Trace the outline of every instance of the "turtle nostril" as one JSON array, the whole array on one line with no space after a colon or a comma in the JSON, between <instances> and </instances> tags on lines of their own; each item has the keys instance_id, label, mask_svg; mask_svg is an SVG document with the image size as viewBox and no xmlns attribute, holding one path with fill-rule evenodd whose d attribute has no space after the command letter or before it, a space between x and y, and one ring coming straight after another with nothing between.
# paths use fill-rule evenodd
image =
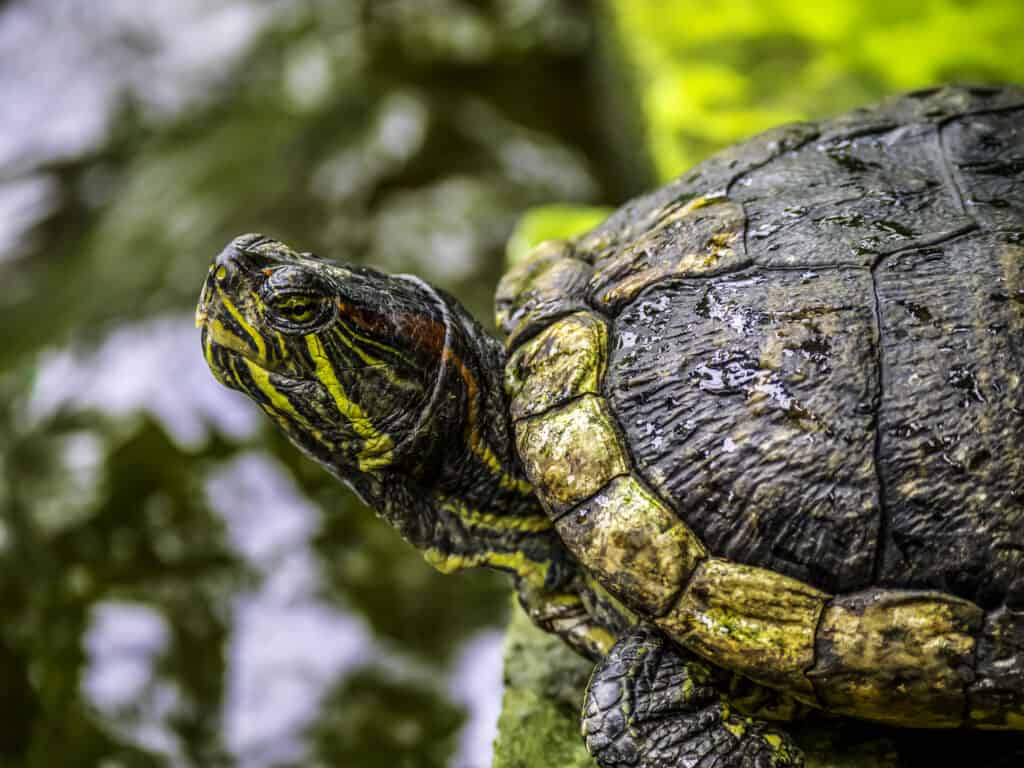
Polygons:
<instances>
[{"instance_id":1,"label":"turtle nostril","mask_svg":"<svg viewBox=\"0 0 1024 768\"><path fill-rule=\"evenodd\" d=\"M252 273L266 261L265 254L252 250L265 243L274 243L272 239L259 234L246 234L235 238L214 258L213 274L218 283L224 283L236 277Z\"/></svg>"},{"instance_id":2,"label":"turtle nostril","mask_svg":"<svg viewBox=\"0 0 1024 768\"><path fill-rule=\"evenodd\" d=\"M232 241L214 258L214 277L219 283L223 283L247 271L247 267L251 267L245 253L244 248L253 240L260 236L246 235Z\"/></svg>"},{"instance_id":3,"label":"turtle nostril","mask_svg":"<svg viewBox=\"0 0 1024 768\"><path fill-rule=\"evenodd\" d=\"M239 262L239 255L232 242L220 252L216 257L214 261L213 275L217 282L223 283L233 276L239 273L241 265Z\"/></svg>"}]
</instances>

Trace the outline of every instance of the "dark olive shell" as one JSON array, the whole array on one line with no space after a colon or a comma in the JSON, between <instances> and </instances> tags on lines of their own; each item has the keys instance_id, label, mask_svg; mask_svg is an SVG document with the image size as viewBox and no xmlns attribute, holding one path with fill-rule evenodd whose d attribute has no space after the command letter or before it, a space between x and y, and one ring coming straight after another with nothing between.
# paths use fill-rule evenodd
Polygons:
<instances>
[{"instance_id":1,"label":"dark olive shell","mask_svg":"<svg viewBox=\"0 0 1024 768\"><path fill-rule=\"evenodd\" d=\"M602 389L639 474L699 536L712 554L786 574L836 594L874 585L941 590L989 606L1024 601L1024 89L972 87L922 91L825 122L780 128L717 154L675 183L627 205L575 244L574 259L588 267L589 281L574 280L572 291L608 320L609 354Z\"/></svg>"}]
</instances>

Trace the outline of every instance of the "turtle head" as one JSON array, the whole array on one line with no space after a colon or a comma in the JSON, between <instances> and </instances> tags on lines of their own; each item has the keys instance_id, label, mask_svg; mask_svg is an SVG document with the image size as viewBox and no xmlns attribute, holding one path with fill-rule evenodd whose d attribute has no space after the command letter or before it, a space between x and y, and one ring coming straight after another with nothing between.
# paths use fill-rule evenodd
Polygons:
<instances>
[{"instance_id":1,"label":"turtle head","mask_svg":"<svg viewBox=\"0 0 1024 768\"><path fill-rule=\"evenodd\" d=\"M233 240L215 259L205 281L196 314L206 360L218 381L253 398L302 450L341 476L383 469L397 463L399 454L418 444L431 407L444 352L446 332L441 309L424 284L414 278L394 277L361 267L336 264L259 235L244 235Z\"/></svg>"},{"instance_id":2,"label":"turtle head","mask_svg":"<svg viewBox=\"0 0 1024 768\"><path fill-rule=\"evenodd\" d=\"M563 551L525 477L516 454L503 386L504 351L454 299L413 276L390 276L367 268L330 262L257 234L235 238L215 259L205 280L196 314L206 360L218 381L249 396L279 425L295 445L348 484L408 541L423 550L429 562L445 572L481 564L512 571L538 584L550 581Z\"/></svg>"}]
</instances>

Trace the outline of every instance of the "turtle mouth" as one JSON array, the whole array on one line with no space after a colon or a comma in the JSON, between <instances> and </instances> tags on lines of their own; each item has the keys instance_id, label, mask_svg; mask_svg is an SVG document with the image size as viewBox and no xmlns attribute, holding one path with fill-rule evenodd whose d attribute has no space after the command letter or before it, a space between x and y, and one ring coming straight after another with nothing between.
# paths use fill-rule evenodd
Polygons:
<instances>
[{"instance_id":1,"label":"turtle mouth","mask_svg":"<svg viewBox=\"0 0 1024 768\"><path fill-rule=\"evenodd\" d=\"M309 377L302 377L287 360L269 361L249 344L232 333L213 318L200 310L197 314L197 324L200 328L203 351L209 365L224 376L232 373L230 362L244 361L248 365L254 366L265 372L289 381L297 382ZM219 358L223 359L229 365L224 365Z\"/></svg>"},{"instance_id":2,"label":"turtle mouth","mask_svg":"<svg viewBox=\"0 0 1024 768\"><path fill-rule=\"evenodd\" d=\"M226 359L243 360L267 373L294 383L306 380L318 380L314 374L302 375L287 359L271 361L262 356L248 344L223 327L220 323L214 322L201 307L197 312L196 325L200 328L204 354L212 367L221 369L225 367L216 363L216 355L223 355ZM386 364L370 364L359 366L335 366L335 373L345 373L387 368Z\"/></svg>"}]
</instances>

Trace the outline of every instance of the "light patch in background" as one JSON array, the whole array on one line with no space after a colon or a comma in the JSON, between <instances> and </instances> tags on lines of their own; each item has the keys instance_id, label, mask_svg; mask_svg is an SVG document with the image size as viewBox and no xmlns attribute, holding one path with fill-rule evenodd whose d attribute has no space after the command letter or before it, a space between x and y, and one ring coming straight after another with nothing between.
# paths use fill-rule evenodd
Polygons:
<instances>
[{"instance_id":1,"label":"light patch in background","mask_svg":"<svg viewBox=\"0 0 1024 768\"><path fill-rule=\"evenodd\" d=\"M71 530L92 515L99 497L105 447L104 441L97 433L83 430L59 435L52 443L55 455L59 461L61 482L41 484L33 490L32 522L44 536L49 537L62 531Z\"/></svg>"},{"instance_id":2,"label":"light patch in background","mask_svg":"<svg viewBox=\"0 0 1024 768\"><path fill-rule=\"evenodd\" d=\"M321 714L321 703L353 670L370 665L396 679L429 686L442 685L438 671L381 645L361 618L320 597L325 592L311 541L320 528L320 513L273 458L261 453L245 453L224 464L209 476L205 490L212 509L223 519L229 544L261 577L257 587L236 597L227 655L223 722L224 742L243 768L260 768L310 758L306 733ZM37 423L63 408L96 410L121 419L144 411L157 419L174 439L185 446L205 442L211 427L239 439L253 436L263 419L245 398L224 388L211 377L198 348L198 335L189 316L170 316L115 330L97 349L87 352L66 350L44 354L28 408L29 423ZM103 602L97 606L86 642L89 658L82 691L112 731L126 740L165 756L176 766L181 745L166 723L182 704L178 687L156 677L155 665L166 649L168 634L162 617L152 608ZM473 637L457 653L446 693L469 712L451 765L455 768L480 768L489 764L501 693L501 634L493 629ZM68 466L88 486L100 452L88 433L75 434L68 444ZM129 713L124 707L137 699L141 704Z\"/></svg>"},{"instance_id":3,"label":"light patch in background","mask_svg":"<svg viewBox=\"0 0 1024 768\"><path fill-rule=\"evenodd\" d=\"M28 248L26 238L31 229L45 218L53 211L56 204L57 185L51 177L42 175L36 175L0 183L0 264L12 260L22 254Z\"/></svg>"},{"instance_id":4,"label":"light patch in background","mask_svg":"<svg viewBox=\"0 0 1024 768\"><path fill-rule=\"evenodd\" d=\"M218 95L214 85L252 44L281 3L249 3L238 0L183 0L143 3L133 0L56 0L9 3L0 14L0 103L4 104L4 130L0 132L0 177L16 175L44 163L82 155L106 142L111 120L123 99L129 98L152 117L168 117Z\"/></svg>"},{"instance_id":5,"label":"light patch in background","mask_svg":"<svg viewBox=\"0 0 1024 768\"><path fill-rule=\"evenodd\" d=\"M194 327L192 316L183 314L156 318L141 323L123 326L114 331L94 350L85 351L73 349L52 350L42 354L27 411L30 425L37 424L63 408L75 410L95 410L120 419L143 411L154 417L179 445L187 448L198 447L208 439L211 427L235 440L248 439L258 431L262 418L255 406L243 396L225 388L212 377L201 353L199 333Z\"/></svg>"},{"instance_id":6,"label":"light patch in background","mask_svg":"<svg viewBox=\"0 0 1024 768\"><path fill-rule=\"evenodd\" d=\"M351 671L372 661L376 655L372 635L360 618L321 598L322 586L318 563L309 543L319 526L319 513L272 457L257 453L239 455L210 476L206 491L211 506L225 521L229 541L261 576L259 587L236 598L228 651L223 715L225 743L243 768L262 768L311 758L305 736L320 714L322 701Z\"/></svg>"},{"instance_id":7,"label":"light patch in background","mask_svg":"<svg viewBox=\"0 0 1024 768\"><path fill-rule=\"evenodd\" d=\"M143 604L117 601L102 601L93 607L84 639L86 664L81 683L83 698L95 708L106 726L117 736L165 758L171 766L188 766L180 740L170 727L171 719L185 706L176 684L157 676L157 666L169 648L170 630L164 617L152 607Z\"/></svg>"},{"instance_id":8,"label":"light patch in background","mask_svg":"<svg viewBox=\"0 0 1024 768\"><path fill-rule=\"evenodd\" d=\"M502 241L507 224L499 215L503 202L498 191L486 182L469 176L452 176L431 185L400 190L388 196L381 204L372 223L372 249L369 261L388 271L404 269L417 273L430 275L434 280L447 284L471 277L480 267L480 254Z\"/></svg>"},{"instance_id":9,"label":"light patch in background","mask_svg":"<svg viewBox=\"0 0 1024 768\"><path fill-rule=\"evenodd\" d=\"M412 91L396 90L383 98L363 137L325 160L316 171L311 182L312 193L330 202L340 202L369 194L384 179L399 172L423 148L430 121L430 113L424 100Z\"/></svg>"},{"instance_id":10,"label":"light patch in background","mask_svg":"<svg viewBox=\"0 0 1024 768\"><path fill-rule=\"evenodd\" d=\"M465 133L479 144L481 151L492 153L509 179L542 195L544 199L591 200L597 196L597 183L587 170L586 162L580 153L509 119L491 105L479 98L466 101L458 110L459 121Z\"/></svg>"},{"instance_id":11,"label":"light patch in background","mask_svg":"<svg viewBox=\"0 0 1024 768\"><path fill-rule=\"evenodd\" d=\"M309 43L300 47L289 56L285 65L284 78L285 91L292 105L300 111L312 111L325 104L335 85L331 64L330 53L326 46L319 43Z\"/></svg>"},{"instance_id":12,"label":"light patch in background","mask_svg":"<svg viewBox=\"0 0 1024 768\"><path fill-rule=\"evenodd\" d=\"M503 664L504 632L492 629L477 633L462 645L452 671L449 690L451 698L467 710L468 718L459 735L457 751L450 762L450 768L485 768L491 764L494 740L497 734L497 725L503 693Z\"/></svg>"},{"instance_id":13,"label":"light patch in background","mask_svg":"<svg viewBox=\"0 0 1024 768\"><path fill-rule=\"evenodd\" d=\"M224 520L229 542L262 577L258 588L236 598L228 653L226 690L223 711L225 743L244 768L258 768L311 759L305 735L320 716L322 701L355 670L371 665L393 679L433 687L439 683L436 672L380 643L359 617L320 597L324 592L318 562L310 544L320 526L320 514L276 461L261 452L240 455L211 475L205 488L210 505ZM494 628L474 635L459 650L448 680L448 695L467 710L468 718L460 733L452 768L483 768L490 764L502 692L502 632Z\"/></svg>"}]
</instances>

